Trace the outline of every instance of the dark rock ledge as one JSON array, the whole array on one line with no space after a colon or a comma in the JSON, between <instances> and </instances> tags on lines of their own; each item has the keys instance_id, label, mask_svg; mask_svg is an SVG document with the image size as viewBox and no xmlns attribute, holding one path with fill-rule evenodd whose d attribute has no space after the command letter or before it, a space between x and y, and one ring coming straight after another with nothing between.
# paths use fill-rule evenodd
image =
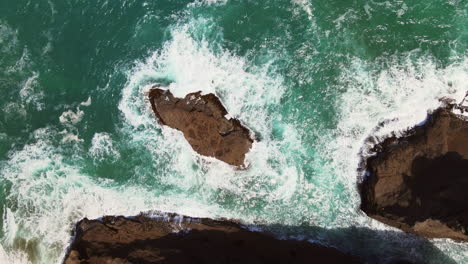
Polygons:
<instances>
[{"instance_id":1,"label":"dark rock ledge","mask_svg":"<svg viewBox=\"0 0 468 264\"><path fill-rule=\"evenodd\" d=\"M214 157L231 165L244 167L245 154L250 150L253 140L250 135L250 131L235 118L226 119L227 112L218 98L213 94L201 95L201 92L187 94L184 98L176 98L170 91L157 88L152 88L148 95L152 108L160 123L183 132L184 136L195 151L202 155L207 156Z\"/></svg>"},{"instance_id":2,"label":"dark rock ledge","mask_svg":"<svg viewBox=\"0 0 468 264\"><path fill-rule=\"evenodd\" d=\"M256 263L362 263L359 258L345 254L335 249L304 241L278 240L267 234L247 230L237 223L226 220L221 221L204 218L193 218L172 214L161 214L157 217L149 217L141 215L135 217L107 216L99 220L92 220L84 219L76 224L74 238L64 260L64 264L74 264L83 263L96 264L107 263L118 264L175 263Z\"/></svg>"},{"instance_id":3,"label":"dark rock ledge","mask_svg":"<svg viewBox=\"0 0 468 264\"><path fill-rule=\"evenodd\" d=\"M468 241L468 122L463 116L455 115L452 111L454 107L463 112L460 106L450 105L440 108L429 115L425 123L408 131L404 137L390 137L374 147L376 155L367 159L366 164L367 174L359 186L361 197L361 208L367 215L389 225L399 228L407 232L430 238L449 238L462 241Z\"/></svg>"}]
</instances>

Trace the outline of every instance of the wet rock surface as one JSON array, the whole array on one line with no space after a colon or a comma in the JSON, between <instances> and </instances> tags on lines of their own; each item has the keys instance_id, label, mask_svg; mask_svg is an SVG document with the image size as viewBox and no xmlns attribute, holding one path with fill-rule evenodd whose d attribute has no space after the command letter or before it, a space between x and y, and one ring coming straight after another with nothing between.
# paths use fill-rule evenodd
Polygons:
<instances>
[{"instance_id":1,"label":"wet rock surface","mask_svg":"<svg viewBox=\"0 0 468 264\"><path fill-rule=\"evenodd\" d=\"M245 155L251 148L253 141L247 128L241 124L239 120L233 118L229 119L226 118L227 112L218 98L213 94L201 95L201 92L187 94L184 98L176 98L170 91L157 88L152 88L149 93L149 98L152 108L160 123L183 132L184 136L195 151L202 155L207 156L214 157L229 164L236 166L244 166Z\"/></svg>"},{"instance_id":2,"label":"wet rock surface","mask_svg":"<svg viewBox=\"0 0 468 264\"><path fill-rule=\"evenodd\" d=\"M468 123L464 117L453 114L451 105L437 110L429 116L425 123L408 131L406 136L398 138L392 137L375 146L375 150L378 154L368 159L366 167L368 174L360 185L361 203L361 209L370 216L380 221L408 232L430 238L449 238L468 242Z\"/></svg>"},{"instance_id":3,"label":"wet rock surface","mask_svg":"<svg viewBox=\"0 0 468 264\"><path fill-rule=\"evenodd\" d=\"M75 230L75 237L64 260L64 264L88 263L92 264L111 263L115 264L148 263L264 263L361 263L357 257L347 255L335 249L303 241L278 240L264 233L254 232L243 228L237 223L225 220L220 221L203 218L193 218L172 214L165 214L153 219L143 215L131 218L120 216L107 216L99 220L92 220L84 219L77 223Z\"/></svg>"}]
</instances>

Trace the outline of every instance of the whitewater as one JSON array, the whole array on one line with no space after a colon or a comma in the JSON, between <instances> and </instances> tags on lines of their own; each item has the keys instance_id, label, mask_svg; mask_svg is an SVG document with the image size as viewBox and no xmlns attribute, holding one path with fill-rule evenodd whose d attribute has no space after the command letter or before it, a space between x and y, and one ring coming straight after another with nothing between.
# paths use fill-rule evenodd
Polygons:
<instances>
[{"instance_id":1,"label":"whitewater","mask_svg":"<svg viewBox=\"0 0 468 264\"><path fill-rule=\"evenodd\" d=\"M378 142L390 135L396 135L424 121L428 113L441 105L441 97L461 101L468 90L467 21L467 4L462 1L434 1L406 4L402 1L354 1L348 5L332 1L327 4L310 1L267 1L263 3L224 1L98 1L94 4L77 1L23 2L7 1L0 4L0 15L0 89L5 96L0 101L0 263L60 263L70 242L74 223L85 217L92 219L108 215L136 215L142 212L161 211L201 217L238 219L252 228L259 224L283 238L306 239L363 256L371 262L388 261L400 257L424 263L468 263L468 244L445 239L424 240L404 233L370 218L360 211L357 184L361 176L358 171L362 157L371 155L368 137ZM197 155L180 132L157 123L144 94L156 83L164 85L180 98L191 92L214 93L220 98L230 115L240 120L253 131L257 140L246 157L247 170L238 170L216 159ZM22 17L35 15L41 23Z\"/></svg>"}]
</instances>

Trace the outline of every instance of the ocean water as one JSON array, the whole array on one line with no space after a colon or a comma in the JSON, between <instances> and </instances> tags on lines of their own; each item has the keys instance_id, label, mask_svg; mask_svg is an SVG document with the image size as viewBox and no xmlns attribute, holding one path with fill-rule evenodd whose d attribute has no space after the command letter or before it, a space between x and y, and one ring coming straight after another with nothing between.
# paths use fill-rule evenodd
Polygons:
<instances>
[{"instance_id":1,"label":"ocean water","mask_svg":"<svg viewBox=\"0 0 468 264\"><path fill-rule=\"evenodd\" d=\"M364 142L369 136L378 141L392 133L397 134L423 121L427 113L440 105L439 98L446 97L460 101L468 89L468 2L461 0L348 0L267 0L263 1L101 0L0 0L0 185L0 263L60 263L70 239L74 223L83 217L96 218L106 215L135 215L142 211L158 210L202 217L221 217L238 219L251 228L268 230L283 238L306 239L361 256L370 263L391 263L399 258L422 263L468 263L468 245L445 239L425 240L399 231L369 218L359 210L360 199L357 192L358 170L361 155L372 155ZM254 132L258 140L247 157L248 169L238 170L217 160L200 156L193 151L180 132L157 124L144 94L154 83L163 83L179 96L195 91L219 95L230 115L241 120Z\"/></svg>"}]
</instances>

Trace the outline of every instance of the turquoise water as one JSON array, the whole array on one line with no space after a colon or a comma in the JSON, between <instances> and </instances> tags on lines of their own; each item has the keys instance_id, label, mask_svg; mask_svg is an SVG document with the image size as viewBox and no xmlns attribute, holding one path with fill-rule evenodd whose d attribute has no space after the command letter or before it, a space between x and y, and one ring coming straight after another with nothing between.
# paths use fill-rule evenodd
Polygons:
<instances>
[{"instance_id":1,"label":"turquoise water","mask_svg":"<svg viewBox=\"0 0 468 264\"><path fill-rule=\"evenodd\" d=\"M426 113L439 105L438 99L444 96L460 100L468 89L468 2L459 0L397 1L309 1L305 0L245 1L197 1L159 0L155 1L1 0L0 5L0 137L0 263L59 263L68 244L74 223L84 217L95 218L108 214L136 215L141 211L159 210L203 217L223 217L239 219L246 224L258 224L282 237L290 236L334 246L361 256L371 263L391 261L396 257L423 263L468 263L468 245L442 239L428 241L404 234L369 218L359 211L359 198L356 187L361 152L368 155L364 141L369 135L378 140L393 132L397 133L424 120ZM197 155L184 139L181 133L156 124L144 94L155 83L164 83L178 96L194 91L213 92L220 97L231 115L243 121L259 138L247 158L248 170L237 170L219 161ZM390 121L378 130L374 129L381 121Z\"/></svg>"}]
</instances>

